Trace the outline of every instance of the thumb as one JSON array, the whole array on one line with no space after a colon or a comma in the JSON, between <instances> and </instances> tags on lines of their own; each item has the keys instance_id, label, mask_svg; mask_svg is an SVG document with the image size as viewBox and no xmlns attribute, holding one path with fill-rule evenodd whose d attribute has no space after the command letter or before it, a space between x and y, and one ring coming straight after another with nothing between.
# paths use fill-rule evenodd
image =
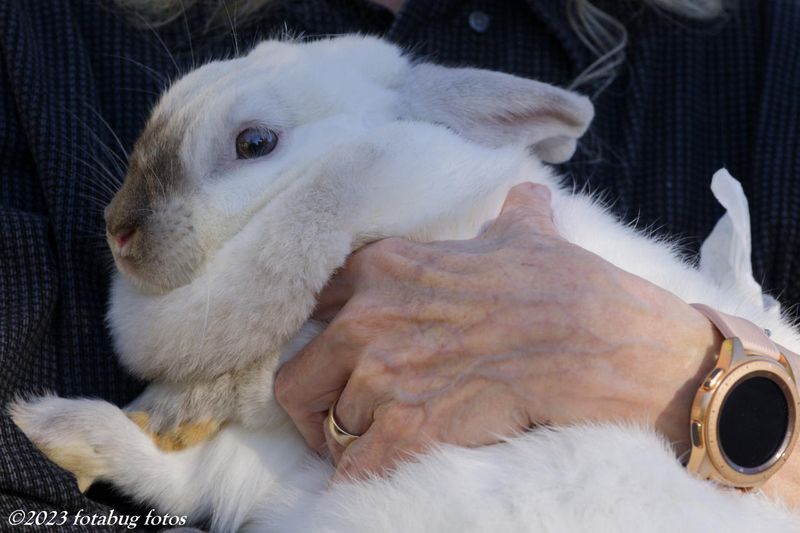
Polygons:
<instances>
[{"instance_id":1,"label":"thumb","mask_svg":"<svg viewBox=\"0 0 800 533\"><path fill-rule=\"evenodd\" d=\"M551 195L550 191L546 186L529 182L517 185L510 189L500 213L490 230L505 231L522 228L543 235L559 236L552 219Z\"/></svg>"}]
</instances>

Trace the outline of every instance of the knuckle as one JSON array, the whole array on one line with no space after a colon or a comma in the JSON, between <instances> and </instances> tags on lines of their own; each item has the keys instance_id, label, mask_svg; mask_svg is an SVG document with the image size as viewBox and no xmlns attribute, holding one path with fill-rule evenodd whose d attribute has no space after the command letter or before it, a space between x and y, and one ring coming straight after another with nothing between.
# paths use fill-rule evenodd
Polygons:
<instances>
[{"instance_id":1,"label":"knuckle","mask_svg":"<svg viewBox=\"0 0 800 533\"><path fill-rule=\"evenodd\" d=\"M352 384L354 389L372 396L380 396L387 387L386 372L385 365L381 364L371 357L366 357L357 365L350 377L348 384Z\"/></svg>"},{"instance_id":2,"label":"knuckle","mask_svg":"<svg viewBox=\"0 0 800 533\"><path fill-rule=\"evenodd\" d=\"M351 374L348 384L352 383L353 388L373 397L380 397L388 388L388 374L386 365L374 357L367 355L360 360Z\"/></svg>"},{"instance_id":3,"label":"knuckle","mask_svg":"<svg viewBox=\"0 0 800 533\"><path fill-rule=\"evenodd\" d=\"M369 270L369 266L371 262L371 257L374 252L372 250L372 245L368 245L353 253L348 260L348 267L359 279L371 274Z\"/></svg>"},{"instance_id":4,"label":"knuckle","mask_svg":"<svg viewBox=\"0 0 800 533\"><path fill-rule=\"evenodd\" d=\"M275 378L273 386L274 390L274 394L277 401L282 407L288 411L291 410L294 404L295 392L294 382L290 375L285 370L278 373Z\"/></svg>"},{"instance_id":5,"label":"knuckle","mask_svg":"<svg viewBox=\"0 0 800 533\"><path fill-rule=\"evenodd\" d=\"M333 346L349 349L364 347L374 336L374 318L369 311L365 308L363 303L357 303L344 309L336 319L331 324L328 329L327 336L330 340Z\"/></svg>"},{"instance_id":6,"label":"knuckle","mask_svg":"<svg viewBox=\"0 0 800 533\"><path fill-rule=\"evenodd\" d=\"M408 251L412 243L405 239L398 237L390 237L375 243L374 248L385 255L402 255Z\"/></svg>"},{"instance_id":7,"label":"knuckle","mask_svg":"<svg viewBox=\"0 0 800 533\"><path fill-rule=\"evenodd\" d=\"M358 271L361 276L370 277L378 277L385 273L396 271L399 265L405 262L414 244L411 242L398 237L391 237L373 243L363 248L356 253L353 258L353 265Z\"/></svg>"},{"instance_id":8,"label":"knuckle","mask_svg":"<svg viewBox=\"0 0 800 533\"><path fill-rule=\"evenodd\" d=\"M392 441L398 441L403 435L412 435L417 434L421 423L420 415L417 409L399 404L389 404L380 415L382 433Z\"/></svg>"}]
</instances>

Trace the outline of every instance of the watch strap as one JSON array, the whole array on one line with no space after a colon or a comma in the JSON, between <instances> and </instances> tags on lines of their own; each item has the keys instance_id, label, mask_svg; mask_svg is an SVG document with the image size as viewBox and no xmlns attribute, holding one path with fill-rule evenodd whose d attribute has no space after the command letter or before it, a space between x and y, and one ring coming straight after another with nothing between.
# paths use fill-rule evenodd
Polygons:
<instances>
[{"instance_id":1,"label":"watch strap","mask_svg":"<svg viewBox=\"0 0 800 533\"><path fill-rule=\"evenodd\" d=\"M704 304L693 303L691 305L709 319L719 330L725 339L735 337L740 340L745 351L767 356L780 362L782 349L770 339L764 330L748 320L723 313Z\"/></svg>"}]
</instances>

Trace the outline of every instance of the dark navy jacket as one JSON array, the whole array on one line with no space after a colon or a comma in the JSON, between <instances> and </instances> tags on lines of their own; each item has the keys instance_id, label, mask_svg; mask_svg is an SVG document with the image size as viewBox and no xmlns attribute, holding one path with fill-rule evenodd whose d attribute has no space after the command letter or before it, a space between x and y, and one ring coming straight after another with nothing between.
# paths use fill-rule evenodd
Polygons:
<instances>
[{"instance_id":1,"label":"dark navy jacket","mask_svg":"<svg viewBox=\"0 0 800 533\"><path fill-rule=\"evenodd\" d=\"M122 175L121 146L129 150L163 84L196 61L234 54L232 31L204 32L204 7L197 8L157 31L132 24L105 0L1 0L0 5L0 373L0 407L18 392L51 389L63 395L91 395L124 404L143 386L125 374L116 362L103 321L111 261L103 243L101 206L111 197L113 182L105 173ZM740 0L738 9L713 22L693 22L643 9L640 2L610 1L602 3L627 25L630 41L626 62L613 84L595 99L597 116L574 161L562 167L572 181L605 193L623 217L682 238L689 252L695 252L722 212L708 190L712 173L724 165L742 182L751 204L755 277L790 307L800 300L800 122L800 4L792 0ZM446 64L485 67L567 86L593 59L569 26L563 1L554 0L410 0L396 19L387 11L356 0L277 0L250 24L236 26L236 41L241 48L284 29L313 36L357 31L384 35L425 57ZM5 415L0 415L0 525L12 509L93 511L102 508L80 495L72 477L52 465L28 443ZM120 500L96 488L90 496L119 505Z\"/></svg>"}]
</instances>

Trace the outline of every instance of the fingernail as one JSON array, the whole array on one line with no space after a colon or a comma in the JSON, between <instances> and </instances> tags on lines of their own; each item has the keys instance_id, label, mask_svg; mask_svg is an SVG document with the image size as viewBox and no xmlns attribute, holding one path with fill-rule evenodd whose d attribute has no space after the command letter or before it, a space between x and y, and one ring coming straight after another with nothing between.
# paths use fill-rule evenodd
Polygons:
<instances>
[{"instance_id":1,"label":"fingernail","mask_svg":"<svg viewBox=\"0 0 800 533\"><path fill-rule=\"evenodd\" d=\"M535 196L540 199L546 201L550 201L551 195L549 188L543 185L535 184L532 191Z\"/></svg>"}]
</instances>

